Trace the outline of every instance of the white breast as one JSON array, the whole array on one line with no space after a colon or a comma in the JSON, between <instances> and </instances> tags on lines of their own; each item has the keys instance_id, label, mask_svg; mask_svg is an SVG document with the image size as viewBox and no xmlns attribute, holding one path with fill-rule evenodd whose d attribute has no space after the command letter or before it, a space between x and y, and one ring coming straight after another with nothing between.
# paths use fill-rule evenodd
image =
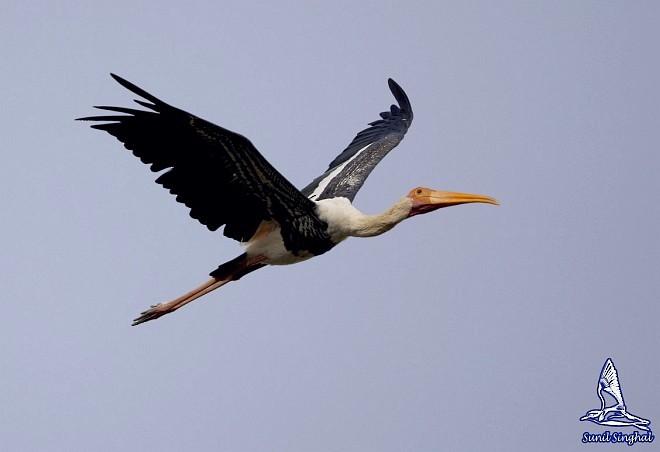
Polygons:
<instances>
[{"instance_id":1,"label":"white breast","mask_svg":"<svg viewBox=\"0 0 660 452\"><path fill-rule=\"evenodd\" d=\"M356 228L356 219L363 217L362 213L354 207L348 199L343 197L337 197L316 201L317 212L320 219L328 224L328 232L332 240L337 244L353 234Z\"/></svg>"}]
</instances>

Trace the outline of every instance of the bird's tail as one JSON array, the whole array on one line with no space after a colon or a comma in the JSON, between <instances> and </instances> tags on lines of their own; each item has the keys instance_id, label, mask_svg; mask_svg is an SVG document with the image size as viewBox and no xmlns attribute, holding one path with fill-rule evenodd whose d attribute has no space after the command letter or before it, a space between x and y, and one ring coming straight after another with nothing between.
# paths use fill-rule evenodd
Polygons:
<instances>
[{"instance_id":1,"label":"bird's tail","mask_svg":"<svg viewBox=\"0 0 660 452\"><path fill-rule=\"evenodd\" d=\"M210 273L210 277L218 279L229 279L233 281L237 280L249 273L267 265L263 263L264 258L260 256L250 259L248 258L247 253L243 253L243 254L231 260L220 265L217 269Z\"/></svg>"},{"instance_id":2,"label":"bird's tail","mask_svg":"<svg viewBox=\"0 0 660 452\"><path fill-rule=\"evenodd\" d=\"M260 268L267 265L263 263L264 258L261 256L254 258L249 258L245 252L236 258L220 265L217 269L210 273L211 279L189 292L176 299L166 303L160 303L141 313L141 315L133 321L132 325L135 326L148 321L153 320L172 312L180 308L194 300L232 281L236 281L247 274Z\"/></svg>"}]
</instances>

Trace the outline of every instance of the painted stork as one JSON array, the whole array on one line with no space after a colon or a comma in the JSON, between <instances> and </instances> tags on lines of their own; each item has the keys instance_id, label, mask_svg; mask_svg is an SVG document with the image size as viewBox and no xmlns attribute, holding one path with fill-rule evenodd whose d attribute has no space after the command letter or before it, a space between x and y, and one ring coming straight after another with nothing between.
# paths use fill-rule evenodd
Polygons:
<instances>
[{"instance_id":1,"label":"painted stork","mask_svg":"<svg viewBox=\"0 0 660 452\"><path fill-rule=\"evenodd\" d=\"M331 162L327 171L301 190L297 189L264 158L247 138L167 104L121 77L111 74L119 84L148 101L134 100L148 110L99 105L95 108L121 114L85 117L78 120L103 122L90 126L109 133L118 139L154 172L165 171L155 180L190 209L190 215L213 232L224 225L224 235L240 242L246 248L243 254L221 265L210 273L211 279L193 290L170 302L153 305L132 322L136 325L161 317L222 286L264 266L293 264L327 252L348 237L373 237L388 231L404 219L448 206L476 202L498 204L496 199L486 196L415 188L379 215L364 215L350 204L367 177L380 160L402 140L413 119L413 113L407 95L393 79L388 80L390 90L398 103L356 135L345 150Z\"/></svg>"}]
</instances>

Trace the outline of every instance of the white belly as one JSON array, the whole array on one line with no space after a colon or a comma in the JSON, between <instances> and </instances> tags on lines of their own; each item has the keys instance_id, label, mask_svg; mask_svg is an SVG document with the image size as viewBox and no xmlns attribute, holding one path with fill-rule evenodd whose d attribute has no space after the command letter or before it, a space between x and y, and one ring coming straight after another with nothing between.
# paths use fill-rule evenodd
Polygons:
<instances>
[{"instance_id":1,"label":"white belly","mask_svg":"<svg viewBox=\"0 0 660 452\"><path fill-rule=\"evenodd\" d=\"M262 223L250 241L242 243L246 248L246 252L249 258L259 256L263 256L267 259L263 262L270 265L288 265L304 261L314 256L312 253L303 253L297 256L286 249L282 237L279 225L274 220Z\"/></svg>"},{"instance_id":2,"label":"white belly","mask_svg":"<svg viewBox=\"0 0 660 452\"><path fill-rule=\"evenodd\" d=\"M265 263L273 265L287 265L303 261L315 256L308 252L302 252L297 256L285 248L279 225L276 221L263 221L252 238L248 242L244 243L248 257L265 256ZM365 216L353 207L347 198L340 197L316 201L316 208L319 218L328 225L327 233L334 244L338 244L353 234L357 227L355 223Z\"/></svg>"}]
</instances>

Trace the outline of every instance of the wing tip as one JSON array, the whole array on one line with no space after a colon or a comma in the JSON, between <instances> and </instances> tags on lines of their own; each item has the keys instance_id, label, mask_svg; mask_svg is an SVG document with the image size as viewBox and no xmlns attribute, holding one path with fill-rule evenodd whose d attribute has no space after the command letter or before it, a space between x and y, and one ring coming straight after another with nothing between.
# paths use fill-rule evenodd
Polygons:
<instances>
[{"instance_id":1,"label":"wing tip","mask_svg":"<svg viewBox=\"0 0 660 452\"><path fill-rule=\"evenodd\" d=\"M154 106L158 106L161 107L168 105L153 95L140 88L136 85L121 77L113 73L110 73L111 77L121 85L125 88L134 93L148 100L154 104ZM144 104L143 102L135 100L141 105L146 106L149 108L154 109L154 108Z\"/></svg>"},{"instance_id":2,"label":"wing tip","mask_svg":"<svg viewBox=\"0 0 660 452\"><path fill-rule=\"evenodd\" d=\"M411 105L407 95L398 83L392 78L388 78L388 85L398 104L400 109L409 113L411 119L413 115Z\"/></svg>"}]
</instances>

